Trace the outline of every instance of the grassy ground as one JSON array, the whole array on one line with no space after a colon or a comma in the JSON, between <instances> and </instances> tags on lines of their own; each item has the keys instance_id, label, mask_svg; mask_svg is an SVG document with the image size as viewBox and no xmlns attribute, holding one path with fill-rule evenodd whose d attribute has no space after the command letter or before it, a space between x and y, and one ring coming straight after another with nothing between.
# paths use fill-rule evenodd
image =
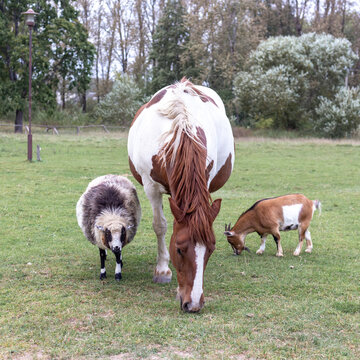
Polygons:
<instances>
[{"instance_id":1,"label":"grassy ground","mask_svg":"<svg viewBox=\"0 0 360 360\"><path fill-rule=\"evenodd\" d=\"M213 195L223 199L221 211L214 224L218 248L211 257L205 273L205 306L200 314L183 314L175 298L176 280L175 271L171 284L152 284L152 274L156 260L156 247L150 206L141 187L137 185L143 212L142 221L134 241L124 249L123 279L119 285L113 278L115 259L110 254L107 268L109 276L103 283L99 279L99 259L97 249L84 238L76 222L75 204L91 179L107 173L129 174L126 145L126 136L122 135L99 135L69 136L35 135L34 143L42 146L42 162L27 163L26 158L26 140L24 136L0 135L0 358L11 359L184 359L360 359L360 353L360 275L359 217L360 189L360 144L307 141L241 140L237 141L235 170L226 186ZM275 258L275 244L269 240L264 256L254 255L261 241L257 235L248 236L247 243L253 253L234 256L223 235L224 223L235 222L239 214L260 198L301 191L311 199L319 198L324 206L322 216L315 215L310 228L314 245L313 253L292 257L297 243L297 231L281 233L285 258ZM166 198L164 204L169 225L172 221Z\"/></svg>"}]
</instances>

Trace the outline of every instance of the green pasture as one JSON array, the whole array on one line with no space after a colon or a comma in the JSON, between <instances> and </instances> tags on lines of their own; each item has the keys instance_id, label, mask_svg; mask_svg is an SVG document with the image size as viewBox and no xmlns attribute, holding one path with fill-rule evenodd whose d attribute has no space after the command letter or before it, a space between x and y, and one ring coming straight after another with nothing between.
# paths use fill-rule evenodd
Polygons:
<instances>
[{"instance_id":1,"label":"green pasture","mask_svg":"<svg viewBox=\"0 0 360 360\"><path fill-rule=\"evenodd\" d=\"M184 314L175 298L177 283L174 269L171 283L162 285L151 283L156 260L157 246L152 227L152 212L142 188L136 183L143 213L137 236L124 250L123 280L118 284L114 279L115 258L109 253L107 265L108 280L99 281L99 251L86 240L77 224L75 213L76 202L92 178L109 173L125 174L135 183L130 173L127 160L126 135L104 133L83 135L34 135L34 143L41 146L42 162L27 163L26 158L26 137L0 133L0 359L228 359L360 359L360 143L291 140L237 139L235 169L228 183L212 197L223 199L221 211L214 224L217 244L205 272L205 308L198 314ZM294 257L292 253L297 245L297 231L282 233L283 258L275 258L276 247L270 236L264 256L255 255L261 241L255 233L247 238L247 245L253 252L234 256L223 235L224 223L234 223L240 214L260 198L300 192L312 199L320 199L323 206L322 215L315 213L310 229L314 245L313 253ZM170 228L167 234L167 243L170 238L172 221L166 196L164 206Z\"/></svg>"}]
</instances>

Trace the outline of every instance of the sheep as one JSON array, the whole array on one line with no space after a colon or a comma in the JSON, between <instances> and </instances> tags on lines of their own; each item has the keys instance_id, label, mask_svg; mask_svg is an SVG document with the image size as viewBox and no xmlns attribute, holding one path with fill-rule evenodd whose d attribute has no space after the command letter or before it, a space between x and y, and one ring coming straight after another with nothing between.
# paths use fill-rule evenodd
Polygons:
<instances>
[{"instance_id":1,"label":"sheep","mask_svg":"<svg viewBox=\"0 0 360 360\"><path fill-rule=\"evenodd\" d=\"M239 217L233 228L229 225L225 225L225 234L236 255L238 255L244 250L250 251L245 245L245 241L246 235L253 232L257 232L261 238L261 245L256 254L263 254L268 233L272 235L277 245L277 251L276 256L280 257L284 256L280 241L280 231L294 230L298 229L299 237L299 244L292 255L298 256L301 250L304 238L306 239L307 247L305 252L311 253L313 246L310 233L308 229L314 212L317 208L321 214L321 204L319 200L310 200L302 194L292 194L283 196L263 199L256 202L246 211Z\"/></svg>"},{"instance_id":2,"label":"sheep","mask_svg":"<svg viewBox=\"0 0 360 360\"><path fill-rule=\"evenodd\" d=\"M107 254L106 250L109 249L114 253L116 259L115 280L119 282L122 277L121 271L123 266L122 257L122 248L134 239L141 217L141 209L135 186L125 177L111 174L98 177L89 183L85 191L81 196L76 205L76 213L78 224L87 239L99 248L101 265L100 280L106 279L105 259Z\"/></svg>"}]
</instances>

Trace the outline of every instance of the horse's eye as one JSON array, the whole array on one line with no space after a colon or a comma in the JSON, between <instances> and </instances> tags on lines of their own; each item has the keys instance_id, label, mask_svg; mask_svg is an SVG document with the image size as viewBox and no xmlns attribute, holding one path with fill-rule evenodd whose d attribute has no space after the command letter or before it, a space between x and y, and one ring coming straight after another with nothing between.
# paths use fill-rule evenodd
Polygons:
<instances>
[{"instance_id":1,"label":"horse's eye","mask_svg":"<svg viewBox=\"0 0 360 360\"><path fill-rule=\"evenodd\" d=\"M177 253L180 255L182 255L182 253L180 249L178 247L177 249Z\"/></svg>"}]
</instances>

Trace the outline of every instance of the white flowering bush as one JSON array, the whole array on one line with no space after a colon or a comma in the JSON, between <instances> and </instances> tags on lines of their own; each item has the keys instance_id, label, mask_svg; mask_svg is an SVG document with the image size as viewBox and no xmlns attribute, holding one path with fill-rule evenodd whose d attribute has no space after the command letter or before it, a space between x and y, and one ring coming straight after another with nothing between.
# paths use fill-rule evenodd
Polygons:
<instances>
[{"instance_id":1,"label":"white flowering bush","mask_svg":"<svg viewBox=\"0 0 360 360\"><path fill-rule=\"evenodd\" d=\"M342 87L332 100L324 97L320 97L320 102L316 110L317 118L315 124L316 130L328 137L336 138L347 137L351 136L354 132L358 130L360 125L360 89L358 88L349 89Z\"/></svg>"},{"instance_id":2,"label":"white flowering bush","mask_svg":"<svg viewBox=\"0 0 360 360\"><path fill-rule=\"evenodd\" d=\"M330 35L309 33L300 37L288 36L273 37L259 44L258 48L250 54L247 70L239 73L234 82L234 91L236 104L247 121L254 125L258 122L269 118L273 119L273 127L289 129L311 128L318 115L316 110L322 98L333 99L338 92L339 88L344 85L347 70L352 67L357 59L357 55L351 50L351 43L345 39L338 39Z\"/></svg>"},{"instance_id":3,"label":"white flowering bush","mask_svg":"<svg viewBox=\"0 0 360 360\"><path fill-rule=\"evenodd\" d=\"M130 125L133 118L139 108L146 102L142 92L135 82L127 76L120 76L115 82L112 89L98 105L95 110L94 114L99 122L108 124L125 125Z\"/></svg>"}]
</instances>

